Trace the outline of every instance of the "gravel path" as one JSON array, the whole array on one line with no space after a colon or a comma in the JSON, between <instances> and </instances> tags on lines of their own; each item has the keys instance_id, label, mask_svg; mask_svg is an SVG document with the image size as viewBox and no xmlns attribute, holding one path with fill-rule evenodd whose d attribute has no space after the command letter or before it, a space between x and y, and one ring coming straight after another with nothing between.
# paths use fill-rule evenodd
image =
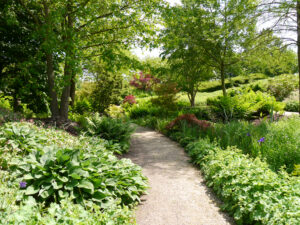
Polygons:
<instances>
[{"instance_id":1,"label":"gravel path","mask_svg":"<svg viewBox=\"0 0 300 225\"><path fill-rule=\"evenodd\" d=\"M136 212L137 220L137 224L142 225L214 225L233 224L232 219L220 211L218 206L218 202L209 189L205 186L203 177L201 175L199 170L193 167L183 149L176 143L156 132L139 126L132 137L132 142L130 151L125 157L129 158L135 163L139 165L143 168L143 172L149 179L150 188L147 195L143 196L141 205L139 205Z\"/></svg>"}]
</instances>

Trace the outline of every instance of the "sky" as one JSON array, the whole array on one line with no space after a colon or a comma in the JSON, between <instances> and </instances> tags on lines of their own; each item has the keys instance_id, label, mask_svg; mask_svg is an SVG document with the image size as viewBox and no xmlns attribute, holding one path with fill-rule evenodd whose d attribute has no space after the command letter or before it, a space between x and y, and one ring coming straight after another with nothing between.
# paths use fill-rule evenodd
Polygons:
<instances>
[{"instance_id":1,"label":"sky","mask_svg":"<svg viewBox=\"0 0 300 225\"><path fill-rule=\"evenodd\" d=\"M148 49L142 48L144 49L140 48L136 48L132 50L132 54L133 53L139 57L140 59L144 59L148 57L159 57L160 53L161 53L159 49L154 49L151 51ZM168 0L166 1L170 3L170 5L180 4L181 0Z\"/></svg>"},{"instance_id":2,"label":"sky","mask_svg":"<svg viewBox=\"0 0 300 225\"><path fill-rule=\"evenodd\" d=\"M144 59L150 57L159 57L160 53L161 53L160 49L153 49L151 52L149 49L143 48L136 48L132 50L132 53L136 55L141 59ZM263 24L263 23L257 25L262 29L263 28L265 28L270 27L273 23L273 21L269 21L269 24L268 22ZM286 33L278 36L286 37L287 36L296 39L295 33ZM167 1L172 5L180 4L181 2L181 0L165 0ZM295 48L291 48L294 50L295 50Z\"/></svg>"}]
</instances>

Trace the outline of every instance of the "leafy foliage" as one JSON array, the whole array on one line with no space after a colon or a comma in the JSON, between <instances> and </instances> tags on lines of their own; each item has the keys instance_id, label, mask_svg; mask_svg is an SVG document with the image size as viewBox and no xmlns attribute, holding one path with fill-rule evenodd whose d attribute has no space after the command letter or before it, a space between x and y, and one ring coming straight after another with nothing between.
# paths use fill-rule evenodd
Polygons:
<instances>
[{"instance_id":1,"label":"leafy foliage","mask_svg":"<svg viewBox=\"0 0 300 225\"><path fill-rule=\"evenodd\" d=\"M132 133L135 129L131 127L129 122L126 122L121 119L105 117L102 117L97 113L90 117L87 117L85 123L82 124L83 126L84 131L86 131L88 135L97 136L98 136L113 143L118 143L121 147L121 153L125 152L129 149L129 145L130 137Z\"/></svg>"},{"instance_id":2,"label":"leafy foliage","mask_svg":"<svg viewBox=\"0 0 300 225\"><path fill-rule=\"evenodd\" d=\"M104 211L99 205L93 204L87 208L79 204L76 204L69 199L65 199L58 203L51 203L48 208L44 208L43 204L37 203L33 197L30 197L26 200L20 202L18 199L19 193L19 188L15 185L7 180L10 175L6 172L0 170L0 187L1 185L0 194L1 201L0 208L0 223L3 224L66 224L94 224L96 220L98 224L102 225L111 224L135 224L132 213L128 207L124 206L120 206L118 201L111 202Z\"/></svg>"},{"instance_id":3,"label":"leafy foliage","mask_svg":"<svg viewBox=\"0 0 300 225\"><path fill-rule=\"evenodd\" d=\"M141 71L138 76L137 74L133 76L133 80L130 81L130 85L140 90L145 91L150 91L152 90L154 85L158 83L159 83L159 79L150 74L145 74Z\"/></svg>"},{"instance_id":4,"label":"leafy foliage","mask_svg":"<svg viewBox=\"0 0 300 225\"><path fill-rule=\"evenodd\" d=\"M15 224L30 223L53 224L86 223L86 220L93 224L96 220L100 224L133 224L134 220L130 209L124 205L132 207L138 200L140 195L146 190L146 179L141 173L141 169L126 159L120 160L113 155L111 148L116 148L113 144L100 138L83 136L75 137L62 131L41 128L28 123L8 123L0 128L1 148L1 153L6 152L10 154L2 154L0 159L5 158L5 167L2 159L0 163L0 196L1 200L0 207L0 221L11 222ZM13 144L7 145L7 140Z\"/></svg>"},{"instance_id":5,"label":"leafy foliage","mask_svg":"<svg viewBox=\"0 0 300 225\"><path fill-rule=\"evenodd\" d=\"M287 97L297 88L298 80L296 76L294 75L283 75L279 77L271 80L267 87L267 89L270 93L271 95L276 97L277 100L282 101Z\"/></svg>"},{"instance_id":6,"label":"leafy foliage","mask_svg":"<svg viewBox=\"0 0 300 225\"><path fill-rule=\"evenodd\" d=\"M164 82L155 86L154 91L156 94L158 96L151 99L152 104L158 106L167 110L172 110L176 109L176 102L178 98L177 94L178 94L180 90L179 89L177 84L173 82Z\"/></svg>"},{"instance_id":7,"label":"leafy foliage","mask_svg":"<svg viewBox=\"0 0 300 225\"><path fill-rule=\"evenodd\" d=\"M264 115L268 115L272 111L276 112L283 111L284 107L284 103L276 102L275 98L267 94L263 93L259 91L255 92L250 89L245 89L243 90L237 90L230 93L229 92L229 96L222 97L220 96L216 98L210 99L207 100L207 103L218 118L222 118L224 121L228 121L234 119L250 118L254 116Z\"/></svg>"},{"instance_id":8,"label":"leafy foliage","mask_svg":"<svg viewBox=\"0 0 300 225\"><path fill-rule=\"evenodd\" d=\"M138 196L146 186L144 179L135 179L136 168L127 160L118 161L109 154L101 152L101 149L93 149L82 151L74 149L62 149L46 148L42 151L34 151L24 158L17 159L10 163L10 167L14 172L13 176L17 177L28 184L22 193L26 196L33 196L39 201L48 204L51 202L60 202L62 199L69 198L77 203L83 203L94 202L104 208L106 204L115 198L120 198L122 204L128 205L139 199Z\"/></svg>"},{"instance_id":9,"label":"leafy foliage","mask_svg":"<svg viewBox=\"0 0 300 225\"><path fill-rule=\"evenodd\" d=\"M206 140L200 140L187 146L186 150L192 158L194 163L202 167L208 186L212 187L225 203L222 208L230 213L234 217L238 224L250 224L254 223L263 224L296 224L300 222L298 215L299 206L299 179L290 177L286 173L282 172L276 174L269 169L267 164L258 159L250 159L234 147L223 150Z\"/></svg>"}]
</instances>

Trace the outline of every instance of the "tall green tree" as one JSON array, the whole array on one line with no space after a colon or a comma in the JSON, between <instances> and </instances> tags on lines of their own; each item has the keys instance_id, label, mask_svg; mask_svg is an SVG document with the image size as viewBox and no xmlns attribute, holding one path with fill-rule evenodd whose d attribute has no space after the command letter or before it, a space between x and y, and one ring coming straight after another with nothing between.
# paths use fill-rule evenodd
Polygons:
<instances>
[{"instance_id":1,"label":"tall green tree","mask_svg":"<svg viewBox=\"0 0 300 225\"><path fill-rule=\"evenodd\" d=\"M186 40L197 49L198 53L204 56L201 63L209 66L215 70L218 73L222 83L222 88L224 96L226 95L225 78L227 69L241 60L241 58L250 53L255 47L260 36L257 32L256 27L256 19L257 21L256 11L257 1L241 0L183 0L181 6L175 6L177 13L175 13L174 22L170 20L169 24L176 23L179 17L181 21L181 27L178 27L173 36L175 41L177 37ZM167 13L167 17L171 14ZM168 26L165 30L168 31Z\"/></svg>"},{"instance_id":2,"label":"tall green tree","mask_svg":"<svg viewBox=\"0 0 300 225\"><path fill-rule=\"evenodd\" d=\"M106 49L114 49L127 48L137 41L143 42L147 42L148 34L152 32L155 27L150 25L153 18L153 14L157 9L159 2L158 0L123 0L119 1L109 0L104 1L92 0L81 0L77 1L69 0L58 0L54 1L44 0L40 1L18 0L23 7L34 20L36 27L36 33L43 39L43 44L41 49L45 55L46 60L49 94L51 101L50 106L53 119L67 120L68 116L69 101L70 97L74 98L76 74L80 71L82 59L96 56L104 59L116 57L113 55L104 55L110 52ZM55 57L60 57L64 66L63 72L55 71ZM57 100L60 94L60 101Z\"/></svg>"},{"instance_id":3,"label":"tall green tree","mask_svg":"<svg viewBox=\"0 0 300 225\"><path fill-rule=\"evenodd\" d=\"M8 0L6 1L0 1L0 22L1 26L0 33L0 91L6 96L11 96L13 109L18 112L22 110L20 103L26 103L29 108L35 112L47 112L47 98L46 91L45 68L42 57L38 52L41 42L39 38L33 35L34 28L32 18L21 7L18 3L12 0Z\"/></svg>"},{"instance_id":4,"label":"tall green tree","mask_svg":"<svg viewBox=\"0 0 300 225\"><path fill-rule=\"evenodd\" d=\"M187 94L191 106L195 107L195 99L198 92L201 81L208 79L212 77L212 69L205 64L206 56L201 48L189 37L193 31L189 30L191 25L189 20L194 16L194 12L186 8L186 5L181 6L166 8L163 14L164 24L165 28L160 36L160 42L162 45L162 53L163 59L168 59L169 69L169 79L176 82L181 90Z\"/></svg>"}]
</instances>

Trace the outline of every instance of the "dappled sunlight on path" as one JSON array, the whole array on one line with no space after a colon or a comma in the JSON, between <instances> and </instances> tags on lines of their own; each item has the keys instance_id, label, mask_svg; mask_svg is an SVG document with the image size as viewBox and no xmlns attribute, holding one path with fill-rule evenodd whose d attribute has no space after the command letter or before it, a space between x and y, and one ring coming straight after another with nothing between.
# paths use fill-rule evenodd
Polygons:
<instances>
[{"instance_id":1,"label":"dappled sunlight on path","mask_svg":"<svg viewBox=\"0 0 300 225\"><path fill-rule=\"evenodd\" d=\"M133 134L131 148L129 152L125 157L131 158L133 162L139 165L143 168L143 172L149 179L150 188L147 195L143 196L141 204L136 211L137 219L137 224L143 225L214 225L233 224L232 220L225 214L220 212L217 200L211 192L205 185L199 170L193 167L183 149L176 143L158 133L142 127L138 127L136 133Z\"/></svg>"}]
</instances>

